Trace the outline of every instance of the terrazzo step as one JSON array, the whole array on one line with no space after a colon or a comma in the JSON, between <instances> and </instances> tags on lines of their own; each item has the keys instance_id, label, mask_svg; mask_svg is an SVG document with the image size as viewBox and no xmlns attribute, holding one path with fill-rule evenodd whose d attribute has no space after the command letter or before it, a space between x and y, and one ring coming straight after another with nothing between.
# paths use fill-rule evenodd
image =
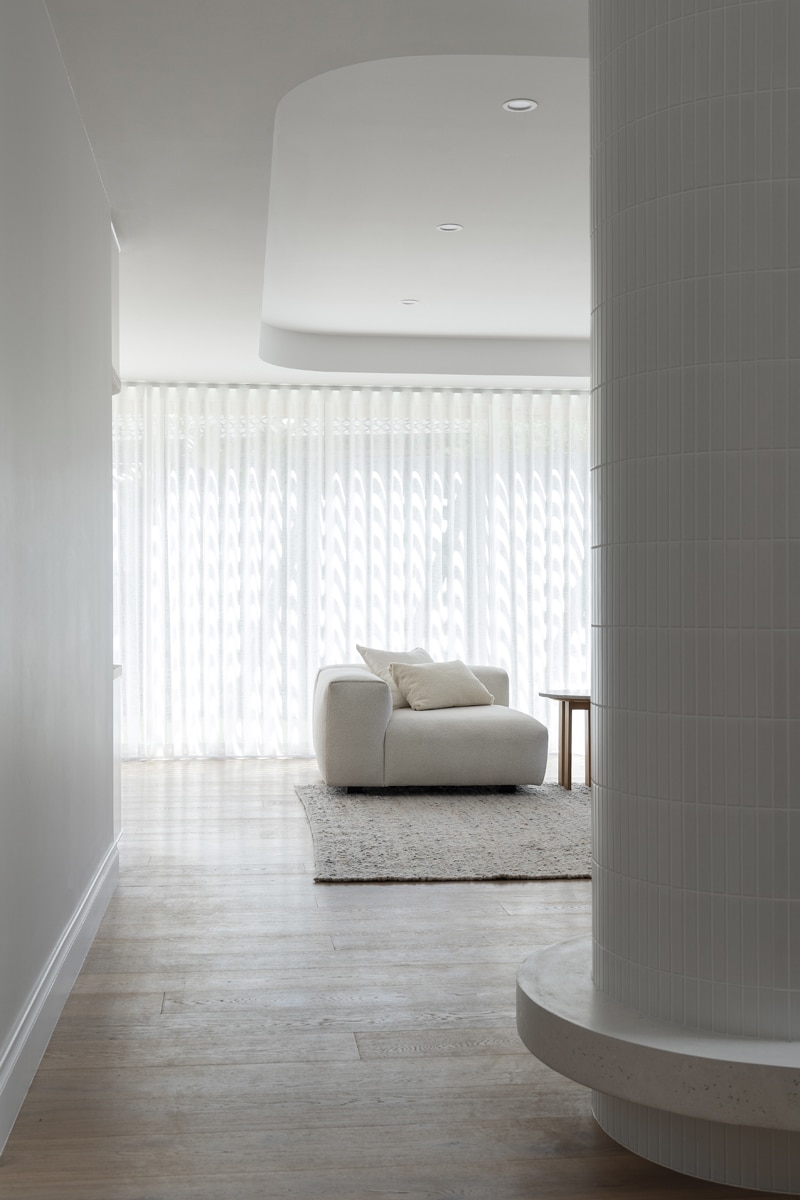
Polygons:
<instances>
[{"instance_id":1,"label":"terrazzo step","mask_svg":"<svg viewBox=\"0 0 800 1200\"><path fill-rule=\"evenodd\" d=\"M591 976L592 938L584 936L534 951L520 967L517 980L517 1029L526 1047L548 1066L602 1094L661 1111L723 1124L795 1132L800 1131L800 1043L712 1033L694 1030L640 1016L594 988Z\"/></svg>"}]
</instances>

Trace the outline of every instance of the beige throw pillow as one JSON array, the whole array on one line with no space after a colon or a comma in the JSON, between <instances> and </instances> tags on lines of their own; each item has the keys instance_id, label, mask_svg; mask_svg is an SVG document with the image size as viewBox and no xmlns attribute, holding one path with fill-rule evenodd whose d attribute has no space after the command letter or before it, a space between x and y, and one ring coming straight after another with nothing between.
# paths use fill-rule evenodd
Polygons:
<instances>
[{"instance_id":1,"label":"beige throw pillow","mask_svg":"<svg viewBox=\"0 0 800 1200\"><path fill-rule=\"evenodd\" d=\"M469 668L460 659L443 663L428 663L420 665L410 665L393 662L390 670L395 683L412 708L419 710L493 704L494 697Z\"/></svg>"},{"instance_id":2,"label":"beige throw pillow","mask_svg":"<svg viewBox=\"0 0 800 1200\"><path fill-rule=\"evenodd\" d=\"M421 646L406 652L384 651L357 645L357 650L371 671L382 679L389 685L392 695L393 708L408 707L408 702L402 694L392 677L389 664L396 663L412 664L433 663L432 657Z\"/></svg>"}]
</instances>

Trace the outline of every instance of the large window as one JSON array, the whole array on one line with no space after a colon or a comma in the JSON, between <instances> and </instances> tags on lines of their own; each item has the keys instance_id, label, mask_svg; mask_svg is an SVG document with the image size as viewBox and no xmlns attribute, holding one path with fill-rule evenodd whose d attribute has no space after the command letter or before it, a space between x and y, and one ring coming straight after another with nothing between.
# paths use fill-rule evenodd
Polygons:
<instances>
[{"instance_id":1,"label":"large window","mask_svg":"<svg viewBox=\"0 0 800 1200\"><path fill-rule=\"evenodd\" d=\"M114 402L116 660L123 664L123 754L136 757L200 755L310 755L311 698L315 673L320 664L357 661L356 642L392 650L424 645L435 658L502 664L511 676L512 704L547 720L550 712L539 691L588 683L589 607L588 395L584 393L368 388L276 387L231 388L126 386Z\"/></svg>"}]
</instances>

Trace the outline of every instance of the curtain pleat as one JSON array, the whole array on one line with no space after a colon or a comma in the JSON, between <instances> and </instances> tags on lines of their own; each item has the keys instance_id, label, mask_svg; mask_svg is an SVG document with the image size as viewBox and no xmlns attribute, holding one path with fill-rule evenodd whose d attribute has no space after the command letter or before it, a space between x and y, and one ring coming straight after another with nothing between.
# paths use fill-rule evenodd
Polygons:
<instances>
[{"instance_id":1,"label":"curtain pleat","mask_svg":"<svg viewBox=\"0 0 800 1200\"><path fill-rule=\"evenodd\" d=\"M585 687L589 678L589 398L587 393L360 387L224 387L129 385L114 400L114 528L115 660L122 663L122 738L125 757L310 755L313 677L321 664L357 661L356 643L399 650L422 644L438 660L455 658L504 666L510 675L512 704L547 721L552 712L538 692L566 686Z\"/></svg>"}]
</instances>

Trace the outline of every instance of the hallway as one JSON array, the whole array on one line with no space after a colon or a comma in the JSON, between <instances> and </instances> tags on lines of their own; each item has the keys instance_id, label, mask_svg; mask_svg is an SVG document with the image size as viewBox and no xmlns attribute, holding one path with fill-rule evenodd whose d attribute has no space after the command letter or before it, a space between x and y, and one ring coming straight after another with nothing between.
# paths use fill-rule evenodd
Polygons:
<instances>
[{"instance_id":1,"label":"hallway","mask_svg":"<svg viewBox=\"0 0 800 1200\"><path fill-rule=\"evenodd\" d=\"M123 774L124 827L120 883L0 1162L0 1195L6 1200L387 1200L582 1198L755 1196L675 1175L623 1151L594 1125L587 1090L549 1071L527 1053L515 1033L515 970L531 948L589 930L589 882L315 886L310 831L292 786L318 779L313 760L210 760L125 764Z\"/></svg>"}]
</instances>

